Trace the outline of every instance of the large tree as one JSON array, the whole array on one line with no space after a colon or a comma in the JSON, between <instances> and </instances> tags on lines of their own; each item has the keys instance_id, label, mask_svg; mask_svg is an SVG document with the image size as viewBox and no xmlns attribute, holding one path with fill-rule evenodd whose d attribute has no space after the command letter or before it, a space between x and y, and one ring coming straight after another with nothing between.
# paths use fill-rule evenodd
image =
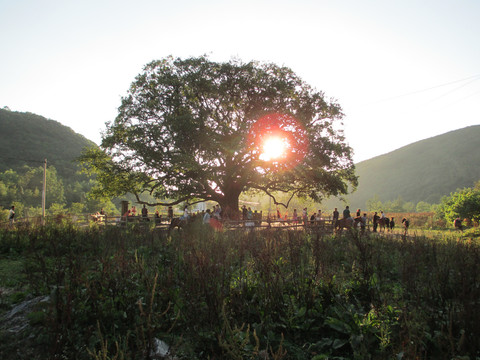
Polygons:
<instances>
[{"instance_id":1,"label":"large tree","mask_svg":"<svg viewBox=\"0 0 480 360\"><path fill-rule=\"evenodd\" d=\"M157 199L166 199L150 205L172 205L182 203L209 200L217 202L225 209L238 210L239 196L245 190L265 191L277 203L275 194L282 192L295 196L309 197L319 202L326 196L346 194L350 185L357 186L352 159L352 150L346 143L342 132L336 124L341 123L343 115L340 106L333 100L327 101L323 93L317 91L304 82L290 69L272 64L246 63L237 60L221 63L211 61L206 57L180 59L168 58L148 64L132 84L127 96L123 98L116 121L108 124L99 149L92 149L83 156L83 162L89 169L97 172L101 187L97 188L97 193L114 197L130 191L138 196L147 191ZM277 156L264 148L268 142L277 148Z\"/></svg>"}]
</instances>

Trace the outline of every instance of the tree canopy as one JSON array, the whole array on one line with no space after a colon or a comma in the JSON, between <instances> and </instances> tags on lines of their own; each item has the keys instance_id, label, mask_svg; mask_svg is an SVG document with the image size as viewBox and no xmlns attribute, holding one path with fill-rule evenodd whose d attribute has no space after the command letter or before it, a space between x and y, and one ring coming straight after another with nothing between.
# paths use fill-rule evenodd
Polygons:
<instances>
[{"instance_id":1,"label":"tree canopy","mask_svg":"<svg viewBox=\"0 0 480 360\"><path fill-rule=\"evenodd\" d=\"M315 90L303 81L289 68L255 62L244 63L238 60L221 63L214 62L203 56L195 58L181 59L169 57L146 65L142 73L138 75L123 99L115 121L107 123L100 150L93 148L83 154L82 161L87 170L97 172L101 187L96 189L97 195L117 196L127 192L135 193L140 203L140 193L148 192L159 200L155 205L172 205L182 203L209 200L218 202L224 209L238 210L238 197L244 190L262 191L270 195L277 205L276 193L288 193L292 196L309 197L318 202L327 196L347 193L349 185L357 186L352 158L352 150L346 143L342 131L336 126L343 118L341 107L333 100L327 101L323 93ZM278 156L264 156L266 141L277 138Z\"/></svg>"},{"instance_id":2,"label":"tree canopy","mask_svg":"<svg viewBox=\"0 0 480 360\"><path fill-rule=\"evenodd\" d=\"M480 219L480 181L476 183L475 188L465 188L450 194L450 196L442 198L442 201L437 210L437 215L442 218L446 219L447 221L452 222L457 218L468 219L478 222Z\"/></svg>"}]
</instances>

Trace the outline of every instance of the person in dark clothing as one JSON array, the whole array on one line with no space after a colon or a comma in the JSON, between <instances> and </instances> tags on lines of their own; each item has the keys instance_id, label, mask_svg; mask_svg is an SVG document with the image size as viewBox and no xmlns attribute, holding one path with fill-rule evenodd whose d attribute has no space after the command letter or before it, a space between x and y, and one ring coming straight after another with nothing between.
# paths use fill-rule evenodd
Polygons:
<instances>
[{"instance_id":1,"label":"person in dark clothing","mask_svg":"<svg viewBox=\"0 0 480 360\"><path fill-rule=\"evenodd\" d=\"M390 221L390 229L393 233L393 230L395 226L394 217L392 217Z\"/></svg>"},{"instance_id":2,"label":"person in dark clothing","mask_svg":"<svg viewBox=\"0 0 480 360\"><path fill-rule=\"evenodd\" d=\"M11 225L14 223L15 211L15 206L11 206L11 208L9 212L8 218Z\"/></svg>"},{"instance_id":3,"label":"person in dark clothing","mask_svg":"<svg viewBox=\"0 0 480 360\"><path fill-rule=\"evenodd\" d=\"M454 220L454 228L459 230L463 232L462 218L458 217Z\"/></svg>"},{"instance_id":4,"label":"person in dark clothing","mask_svg":"<svg viewBox=\"0 0 480 360\"><path fill-rule=\"evenodd\" d=\"M365 212L361 218L360 226L361 228L361 232L364 233L366 228L367 220L367 215Z\"/></svg>"},{"instance_id":5,"label":"person in dark clothing","mask_svg":"<svg viewBox=\"0 0 480 360\"><path fill-rule=\"evenodd\" d=\"M409 225L409 220L405 218L402 219L402 223L403 225L405 230L404 233L406 235L408 231Z\"/></svg>"},{"instance_id":6,"label":"person in dark clothing","mask_svg":"<svg viewBox=\"0 0 480 360\"><path fill-rule=\"evenodd\" d=\"M377 212L375 212L373 218L373 232L377 232L378 222L378 221L380 218L380 216L378 216Z\"/></svg>"},{"instance_id":7,"label":"person in dark clothing","mask_svg":"<svg viewBox=\"0 0 480 360\"><path fill-rule=\"evenodd\" d=\"M351 217L350 213L349 206L346 206L345 210L343 212L343 218L346 219Z\"/></svg>"},{"instance_id":8,"label":"person in dark clothing","mask_svg":"<svg viewBox=\"0 0 480 360\"><path fill-rule=\"evenodd\" d=\"M248 211L246 206L244 204L242 207L242 218L243 220L247 220L248 218Z\"/></svg>"},{"instance_id":9,"label":"person in dark clothing","mask_svg":"<svg viewBox=\"0 0 480 360\"><path fill-rule=\"evenodd\" d=\"M337 222L339 218L339 213L336 207L333 212L333 226L336 227Z\"/></svg>"},{"instance_id":10,"label":"person in dark clothing","mask_svg":"<svg viewBox=\"0 0 480 360\"><path fill-rule=\"evenodd\" d=\"M143 220L146 221L148 221L148 209L147 209L145 204L144 204L142 209L141 211Z\"/></svg>"}]
</instances>

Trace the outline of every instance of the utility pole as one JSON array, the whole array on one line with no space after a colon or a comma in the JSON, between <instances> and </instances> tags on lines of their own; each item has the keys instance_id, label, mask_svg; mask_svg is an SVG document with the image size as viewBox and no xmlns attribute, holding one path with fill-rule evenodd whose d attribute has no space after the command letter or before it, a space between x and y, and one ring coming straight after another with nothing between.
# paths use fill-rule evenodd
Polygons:
<instances>
[{"instance_id":1,"label":"utility pole","mask_svg":"<svg viewBox=\"0 0 480 360\"><path fill-rule=\"evenodd\" d=\"M43 186L42 197L42 225L45 225L45 214L46 196L46 174L47 164L47 160L45 157L44 162Z\"/></svg>"}]
</instances>

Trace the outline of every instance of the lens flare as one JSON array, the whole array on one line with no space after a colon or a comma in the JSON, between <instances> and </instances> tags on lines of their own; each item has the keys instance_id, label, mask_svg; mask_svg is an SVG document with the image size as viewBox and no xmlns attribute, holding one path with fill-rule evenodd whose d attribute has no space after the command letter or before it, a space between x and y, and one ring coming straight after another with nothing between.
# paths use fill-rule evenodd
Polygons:
<instances>
[{"instance_id":1,"label":"lens flare","mask_svg":"<svg viewBox=\"0 0 480 360\"><path fill-rule=\"evenodd\" d=\"M262 148L263 151L259 158L262 160L267 161L281 159L285 157L288 145L286 139L278 136L270 136L264 140Z\"/></svg>"},{"instance_id":2,"label":"lens flare","mask_svg":"<svg viewBox=\"0 0 480 360\"><path fill-rule=\"evenodd\" d=\"M261 167L272 169L286 169L294 167L301 162L306 155L308 150L308 140L307 133L303 126L292 116L284 114L275 113L264 116L257 120L250 129L248 139L248 146L258 158L265 163Z\"/></svg>"}]
</instances>

